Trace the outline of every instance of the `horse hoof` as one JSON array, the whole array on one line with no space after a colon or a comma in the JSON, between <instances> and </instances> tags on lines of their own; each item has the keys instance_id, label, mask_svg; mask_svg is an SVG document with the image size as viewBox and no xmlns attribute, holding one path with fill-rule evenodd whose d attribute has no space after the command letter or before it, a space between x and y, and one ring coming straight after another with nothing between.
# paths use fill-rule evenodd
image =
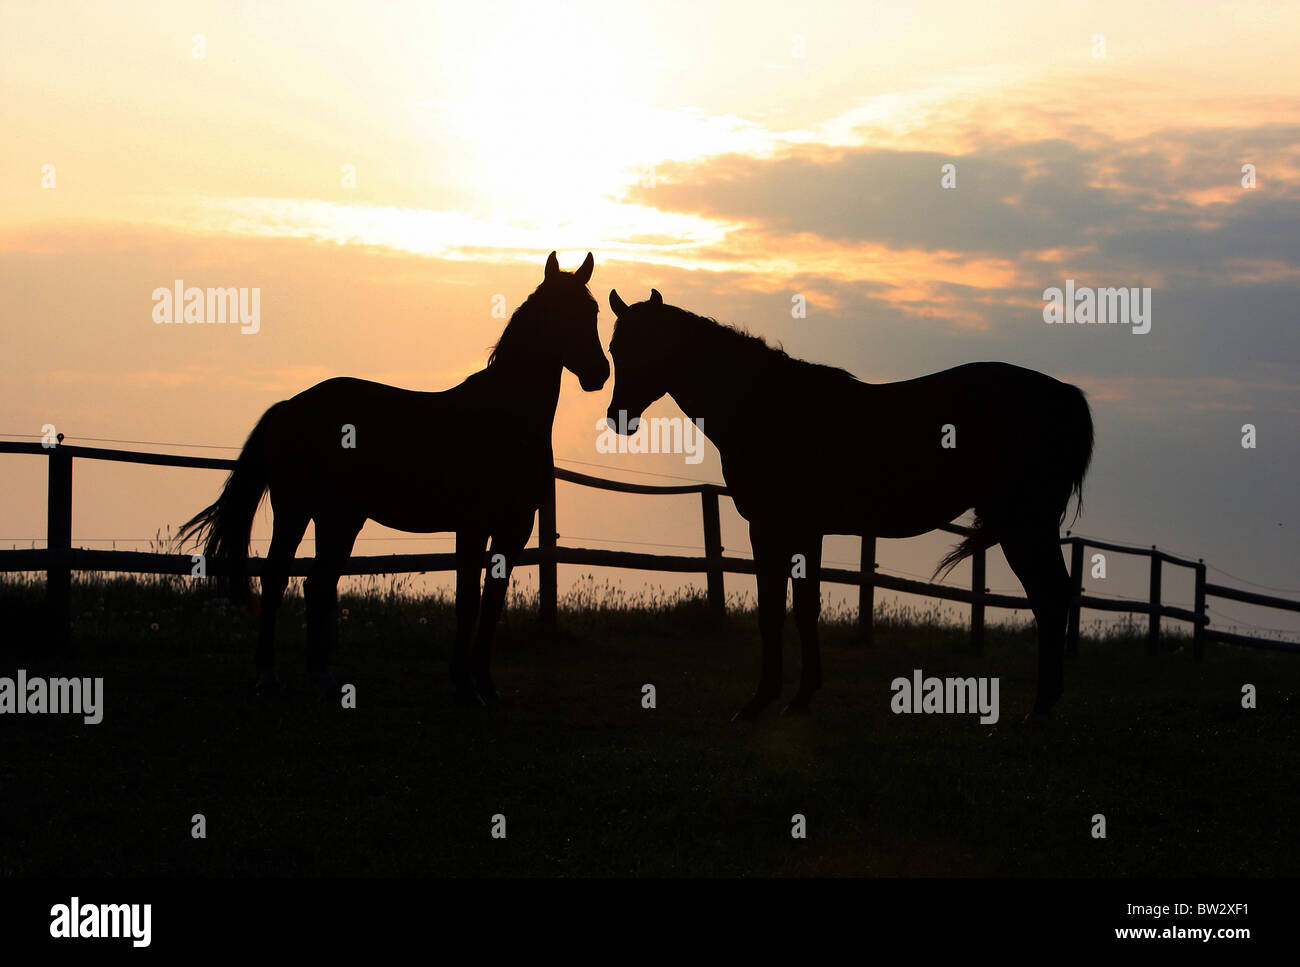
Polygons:
<instances>
[{"instance_id":1,"label":"horse hoof","mask_svg":"<svg viewBox=\"0 0 1300 967\"><path fill-rule=\"evenodd\" d=\"M453 666L450 676L454 704L460 707L484 707L486 703L474 675Z\"/></svg>"},{"instance_id":2,"label":"horse hoof","mask_svg":"<svg viewBox=\"0 0 1300 967\"><path fill-rule=\"evenodd\" d=\"M340 687L334 678L327 672L320 672L313 677L317 693L317 698L322 701L327 701L335 699L340 695Z\"/></svg>"},{"instance_id":3,"label":"horse hoof","mask_svg":"<svg viewBox=\"0 0 1300 967\"><path fill-rule=\"evenodd\" d=\"M255 691L258 696L271 698L283 696L286 690L274 673L268 671L260 673Z\"/></svg>"},{"instance_id":4,"label":"horse hoof","mask_svg":"<svg viewBox=\"0 0 1300 967\"><path fill-rule=\"evenodd\" d=\"M464 708L483 708L487 704L477 690L471 687L458 686L453 691L453 699L456 706Z\"/></svg>"},{"instance_id":5,"label":"horse hoof","mask_svg":"<svg viewBox=\"0 0 1300 967\"><path fill-rule=\"evenodd\" d=\"M759 718L766 707L769 703L770 699L755 696L733 715L732 721L753 721Z\"/></svg>"}]
</instances>

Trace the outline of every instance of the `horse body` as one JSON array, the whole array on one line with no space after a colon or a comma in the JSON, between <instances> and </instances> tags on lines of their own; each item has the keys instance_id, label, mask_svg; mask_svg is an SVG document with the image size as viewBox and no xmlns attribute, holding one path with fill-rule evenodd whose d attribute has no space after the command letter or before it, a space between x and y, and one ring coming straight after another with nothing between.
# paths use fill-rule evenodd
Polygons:
<instances>
[{"instance_id":1,"label":"horse body","mask_svg":"<svg viewBox=\"0 0 1300 967\"><path fill-rule=\"evenodd\" d=\"M974 508L975 528L940 564L937 573L978 550L1000 543L1030 602L1039 629L1039 674L1035 713L1046 714L1063 691L1063 643L1071 585L1059 549L1059 527L1071 496L1079 496L1094 442L1091 418L1084 395L1074 387L1032 370L997 362L973 363L915 379L890 384L867 384L841 369L796 360L749 335L664 303L656 290L649 300L629 307L612 291L610 301L618 320L610 346L617 377L607 419L616 427L626 427L659 397L667 393L719 448L725 480L739 513L748 520L756 570L763 663L759 689L737 715L754 718L780 692L786 589L794 574L794 619L801 639L803 662L798 690L787 711L803 712L822 682L818 635L821 545L826 533L906 538L926 533ZM791 567L801 555L806 568Z\"/></svg>"},{"instance_id":2,"label":"horse body","mask_svg":"<svg viewBox=\"0 0 1300 967\"><path fill-rule=\"evenodd\" d=\"M559 393L560 373L555 369L551 393L526 394L503 374L477 373L458 386L443 392L418 392L353 378L329 379L271 408L266 415L263 442L270 495L289 491L312 512L327 511L368 519L398 530L425 533L491 525L504 506L538 507L553 468L550 427ZM354 447L342 447L343 426L354 427ZM533 397L526 415L510 410L522 405L525 394Z\"/></svg>"},{"instance_id":3,"label":"horse body","mask_svg":"<svg viewBox=\"0 0 1300 967\"><path fill-rule=\"evenodd\" d=\"M252 521L264 496L269 493L273 514L273 534L262 578L262 604L256 657L260 690L275 689L274 642L277 613L288 583L288 570L309 522L315 523L316 554L305 584L310 671L323 695L335 690L325 662L337 635L337 583L366 519L410 532L456 532L456 640L451 665L452 680L463 697L482 702L497 698L489 673L491 641L504 604L510 574L532 530L535 515L553 476L551 436L563 368L574 372L587 392L603 387L610 371L596 332L597 305L586 287L595 262L590 254L576 273L561 272L554 252L547 261L544 280L513 315L484 369L443 392L419 392L354 378L332 378L268 409L252 432L218 500L181 527L178 542L197 537L214 569L232 577L232 595L247 598L246 561ZM492 568L479 588L488 543L505 566Z\"/></svg>"},{"instance_id":4,"label":"horse body","mask_svg":"<svg viewBox=\"0 0 1300 967\"><path fill-rule=\"evenodd\" d=\"M719 446L725 477L739 512L747 519L780 515L820 533L902 538L924 534L974 508L1044 500L1058 504L1070 495L1069 486L1052 491L1050 480L1036 480L1044 452L1061 432L1061 417L1072 415L1080 399L1076 389L1038 372L999 362L980 362L897 383L869 384L831 370L827 380L791 392L789 375L777 367L756 382L743 425ZM1039 398L1053 402L1049 408L1025 413L1023 400ZM712 422L707 414L687 411L691 418L701 417L707 434ZM942 447L945 426L950 426L953 447ZM772 441L780 441L780 451L774 455Z\"/></svg>"}]
</instances>

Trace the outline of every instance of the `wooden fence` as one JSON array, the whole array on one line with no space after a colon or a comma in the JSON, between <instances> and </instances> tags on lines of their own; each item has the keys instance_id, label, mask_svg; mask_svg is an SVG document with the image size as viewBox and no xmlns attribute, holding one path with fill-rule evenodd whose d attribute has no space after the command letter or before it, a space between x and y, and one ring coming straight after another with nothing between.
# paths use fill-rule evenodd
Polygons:
<instances>
[{"instance_id":1,"label":"wooden fence","mask_svg":"<svg viewBox=\"0 0 1300 967\"><path fill-rule=\"evenodd\" d=\"M1300 651L1300 643L1211 630L1205 602L1211 597L1300 613L1300 602L1207 582L1205 563L1177 557L1154 548L1139 549L1073 536L1061 539L1070 549L1070 573L1074 589L1068 623L1067 653L1077 654L1081 609L1148 615L1148 650L1157 649L1162 617L1192 623L1194 655L1201 657L1206 642L1220 642L1279 650ZM74 458L174 467L231 470L235 460L86 447L0 441L0 453L40 455L48 459L47 546L42 549L0 550L0 572L45 571L53 636L66 640L69 623L69 594L72 571L95 571L160 574L189 574L193 566L190 555L73 548L72 543L72 487ZM721 540L719 498L728 494L725 487L708 483L671 486L648 485L604 479L556 467L555 480L613 492L647 495L699 495L705 544L703 557L629 552L557 545L554 484L538 515L539 547L526 549L519 564L539 567L540 619L555 622L558 596L557 564L706 574L707 604L720 615L725 611L725 573L754 574L754 563L750 559L725 556ZM985 608L1028 609L1025 597L992 593L985 587L986 553L979 550L972 559L971 587L967 589L878 573L875 538L865 537L858 571L822 566L821 581L858 586L860 623L864 640L872 642L874 591L879 588L963 603L971 606L971 634L974 647L982 646ZM1085 549L1147 557L1150 562L1149 598L1144 602L1084 594ZM454 553L353 556L344 573L353 575L454 570ZM1194 604L1191 610L1162 603L1162 572L1165 564L1194 570ZM291 574L306 575L313 559L296 558ZM950 524L938 529L957 535L968 535L969 529ZM250 558L249 572L259 574L264 559Z\"/></svg>"}]
</instances>

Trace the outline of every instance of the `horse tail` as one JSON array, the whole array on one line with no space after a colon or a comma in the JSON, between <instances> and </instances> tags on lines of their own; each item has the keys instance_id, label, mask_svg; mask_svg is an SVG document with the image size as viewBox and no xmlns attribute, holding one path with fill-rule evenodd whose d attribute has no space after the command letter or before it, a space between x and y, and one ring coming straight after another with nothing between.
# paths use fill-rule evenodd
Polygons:
<instances>
[{"instance_id":1,"label":"horse tail","mask_svg":"<svg viewBox=\"0 0 1300 967\"><path fill-rule=\"evenodd\" d=\"M940 562L932 575L931 580L941 577L945 578L962 560L980 551L984 551L999 543L999 538L992 528L981 517L977 511L971 529L971 533L955 546Z\"/></svg>"},{"instance_id":2,"label":"horse tail","mask_svg":"<svg viewBox=\"0 0 1300 967\"><path fill-rule=\"evenodd\" d=\"M217 500L181 526L176 538L176 546L181 547L192 538L200 546L209 565L219 565L215 570L227 583L230 599L242 605L251 605L252 599L247 573L247 558L253 520L269 485L264 448L266 429L269 420L280 404L276 404L266 411L249 436Z\"/></svg>"},{"instance_id":3,"label":"horse tail","mask_svg":"<svg viewBox=\"0 0 1300 967\"><path fill-rule=\"evenodd\" d=\"M1070 497L1075 497L1076 509L1072 524L1077 521L1082 512L1083 500L1082 491L1083 481L1090 464L1094 446L1094 427L1088 402L1083 391L1076 386L1068 385L1062 439L1064 450L1063 458L1069 487L1061 513L1059 523L1064 524Z\"/></svg>"},{"instance_id":4,"label":"horse tail","mask_svg":"<svg viewBox=\"0 0 1300 967\"><path fill-rule=\"evenodd\" d=\"M1082 390L1072 385L1064 385L1066 392L1058 429L1058 467L1053 470L1053 477L1064 490L1058 524L1064 524L1071 498L1076 500L1075 522L1082 512L1082 491L1083 481L1090 464L1094 445L1094 428L1088 402ZM977 509L971 533L954 547L941 561L932 575L932 580L941 576L945 577L963 560L1000 542L1000 534L980 516Z\"/></svg>"}]
</instances>

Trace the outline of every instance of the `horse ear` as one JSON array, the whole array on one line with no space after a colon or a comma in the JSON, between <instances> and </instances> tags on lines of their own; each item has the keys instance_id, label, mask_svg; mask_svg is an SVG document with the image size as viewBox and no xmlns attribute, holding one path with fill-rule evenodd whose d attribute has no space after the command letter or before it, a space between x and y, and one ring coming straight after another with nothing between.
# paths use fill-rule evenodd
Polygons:
<instances>
[{"instance_id":1,"label":"horse ear","mask_svg":"<svg viewBox=\"0 0 1300 967\"><path fill-rule=\"evenodd\" d=\"M609 303L616 316L620 316L626 311L627 307L626 303L621 298L616 291L612 289L609 296Z\"/></svg>"},{"instance_id":2,"label":"horse ear","mask_svg":"<svg viewBox=\"0 0 1300 967\"><path fill-rule=\"evenodd\" d=\"M652 289L651 292L650 303L653 305L663 305L663 300L662 296L657 289Z\"/></svg>"},{"instance_id":3,"label":"horse ear","mask_svg":"<svg viewBox=\"0 0 1300 967\"><path fill-rule=\"evenodd\" d=\"M579 269L575 272L575 276L578 282L585 285L589 282L594 268L594 259L593 255L590 251Z\"/></svg>"},{"instance_id":4,"label":"horse ear","mask_svg":"<svg viewBox=\"0 0 1300 967\"><path fill-rule=\"evenodd\" d=\"M560 274L560 269L558 263L557 253L554 250L549 256L545 268L545 279L550 280L556 277Z\"/></svg>"}]
</instances>

